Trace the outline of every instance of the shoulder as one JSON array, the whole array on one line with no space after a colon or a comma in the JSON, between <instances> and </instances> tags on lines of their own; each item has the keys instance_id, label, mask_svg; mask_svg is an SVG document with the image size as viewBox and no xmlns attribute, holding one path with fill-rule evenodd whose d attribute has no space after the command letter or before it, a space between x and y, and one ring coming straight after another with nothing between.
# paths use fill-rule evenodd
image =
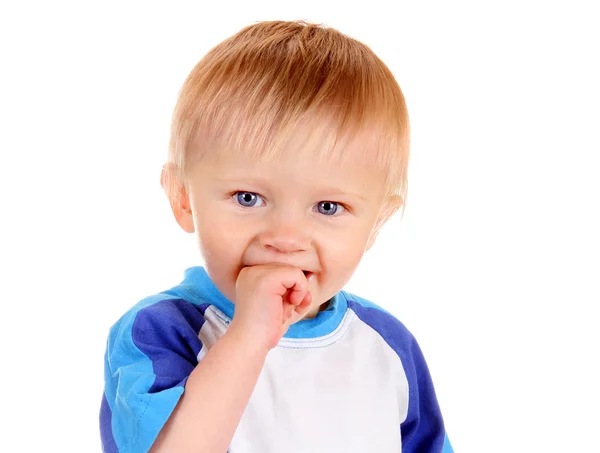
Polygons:
<instances>
[{"instance_id":1,"label":"shoulder","mask_svg":"<svg viewBox=\"0 0 600 453\"><path fill-rule=\"evenodd\" d=\"M368 325L373 329L398 353L400 349L404 349L414 341L413 335L401 321L378 305L371 301L345 291L342 292L347 301L348 308L353 311L362 322Z\"/></svg>"},{"instance_id":2,"label":"shoulder","mask_svg":"<svg viewBox=\"0 0 600 453\"><path fill-rule=\"evenodd\" d=\"M354 312L361 322L371 327L387 344L395 353L400 360L406 380L408 392L407 410L401 428L403 451L415 452L420 451L453 452L446 437L442 418L427 364L420 348L415 338L402 322L389 313L370 301L352 294L344 292L348 304L348 308Z\"/></svg>"},{"instance_id":3,"label":"shoulder","mask_svg":"<svg viewBox=\"0 0 600 453\"><path fill-rule=\"evenodd\" d=\"M197 364L197 358L202 346L198 333L204 322L204 312L209 304L194 304L180 294L168 291L145 298L126 311L110 329L105 355L104 380L104 396L100 414L102 442L107 451L116 446L123 451L147 451L181 397L187 378Z\"/></svg>"},{"instance_id":4,"label":"shoulder","mask_svg":"<svg viewBox=\"0 0 600 453\"><path fill-rule=\"evenodd\" d=\"M375 331L378 336L395 354L400 359L410 384L415 372L426 368L422 352L417 341L411 332L401 321L378 305L368 300L347 292L344 292L348 305L349 310L353 311L358 319Z\"/></svg>"},{"instance_id":5,"label":"shoulder","mask_svg":"<svg viewBox=\"0 0 600 453\"><path fill-rule=\"evenodd\" d=\"M127 310L110 328L107 343L107 356L118 356L127 351L131 355L132 349L143 351L152 345L161 344L169 344L176 340L179 342L187 336L191 340L196 337L205 321L204 312L209 304L200 305L194 304L180 296L167 291L144 298Z\"/></svg>"},{"instance_id":6,"label":"shoulder","mask_svg":"<svg viewBox=\"0 0 600 453\"><path fill-rule=\"evenodd\" d=\"M111 331L133 326L135 324L150 322L154 322L160 320L167 322L178 322L185 321L189 322L199 315L203 315L205 310L210 304L196 300L192 297L188 297L186 289L183 285L178 285L170 289L144 298L140 300L128 309L112 326Z\"/></svg>"}]
</instances>

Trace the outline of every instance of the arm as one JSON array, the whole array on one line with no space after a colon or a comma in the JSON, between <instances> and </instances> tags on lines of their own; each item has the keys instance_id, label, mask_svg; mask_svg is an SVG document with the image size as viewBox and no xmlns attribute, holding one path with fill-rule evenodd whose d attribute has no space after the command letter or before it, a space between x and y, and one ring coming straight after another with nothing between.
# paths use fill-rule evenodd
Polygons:
<instances>
[{"instance_id":1,"label":"arm","mask_svg":"<svg viewBox=\"0 0 600 453\"><path fill-rule=\"evenodd\" d=\"M189 376L184 393L173 413L161 431L150 453L173 452L192 452L196 453L207 452L226 452L257 381L268 350L255 346L244 338L243 332L230 329L208 352Z\"/></svg>"},{"instance_id":2,"label":"arm","mask_svg":"<svg viewBox=\"0 0 600 453\"><path fill-rule=\"evenodd\" d=\"M107 453L126 453L206 451L224 453L227 449L258 379L268 351L274 347L290 325L306 313L311 299L306 279L301 270L282 266L255 266L241 272L238 281L235 316L227 331L198 363L197 358L203 346L198 335L205 321L204 310L210 305L195 306L181 299L159 295L140 302L111 328L105 358L105 387L100 413L100 427L103 450Z\"/></svg>"},{"instance_id":3,"label":"arm","mask_svg":"<svg viewBox=\"0 0 600 453\"><path fill-rule=\"evenodd\" d=\"M303 316L308 311L311 301L306 278L300 269L278 265L262 265L244 269L238 278L235 316L228 330L207 353L190 374L181 399L159 434L150 451L154 453L176 452L181 453L226 453L258 379L268 352L276 345L291 323Z\"/></svg>"},{"instance_id":4,"label":"arm","mask_svg":"<svg viewBox=\"0 0 600 453\"><path fill-rule=\"evenodd\" d=\"M268 352L275 347L292 322L305 315L310 307L311 299L306 278L300 269L279 265L262 265L243 269L238 278L236 286L237 300L234 318L227 332L215 344L190 374L182 398L169 419L159 434L151 452L156 453L170 452L185 453L189 452L226 453L256 384Z\"/></svg>"},{"instance_id":5,"label":"arm","mask_svg":"<svg viewBox=\"0 0 600 453\"><path fill-rule=\"evenodd\" d=\"M146 453L181 398L187 380L198 362L197 357L203 346L198 334L205 321L204 314L205 307L195 306L181 299L159 294L143 300L122 316L110 329L105 355L104 372L104 391L100 412L100 428L102 448L105 453Z\"/></svg>"}]
</instances>

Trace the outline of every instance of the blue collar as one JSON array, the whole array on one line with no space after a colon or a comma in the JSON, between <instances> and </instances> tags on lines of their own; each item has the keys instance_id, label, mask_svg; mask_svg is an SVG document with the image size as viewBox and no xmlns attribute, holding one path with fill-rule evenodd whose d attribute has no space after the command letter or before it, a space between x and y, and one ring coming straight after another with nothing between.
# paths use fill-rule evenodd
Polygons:
<instances>
[{"instance_id":1,"label":"blue collar","mask_svg":"<svg viewBox=\"0 0 600 453\"><path fill-rule=\"evenodd\" d=\"M170 291L196 305L207 304L213 305L226 315L230 321L234 317L235 306L230 300L226 298L214 284L203 267L197 266L185 269L184 280ZM326 309L318 313L316 318L304 319L290 326L284 338L317 338L330 334L338 327L346 312L348 305L344 292L340 291L330 300Z\"/></svg>"}]
</instances>

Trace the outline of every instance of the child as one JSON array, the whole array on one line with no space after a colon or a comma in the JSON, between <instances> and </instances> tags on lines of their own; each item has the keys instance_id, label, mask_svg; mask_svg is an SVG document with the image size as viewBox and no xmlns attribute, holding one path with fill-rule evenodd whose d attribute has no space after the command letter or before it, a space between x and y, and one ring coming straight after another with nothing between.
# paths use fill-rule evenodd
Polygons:
<instances>
[{"instance_id":1,"label":"child","mask_svg":"<svg viewBox=\"0 0 600 453\"><path fill-rule=\"evenodd\" d=\"M169 157L161 178L177 222L184 231L196 234L206 266L187 269L181 285L140 301L111 328L105 359L105 388L99 417L104 452L221 452L240 453L299 452L409 452L430 453L451 452L427 366L414 338L399 321L372 303L342 290L388 218L404 206L409 142L408 118L403 95L391 72L368 47L332 29L303 22L263 22L245 28L210 51L191 72L181 89L173 117Z\"/></svg>"}]
</instances>

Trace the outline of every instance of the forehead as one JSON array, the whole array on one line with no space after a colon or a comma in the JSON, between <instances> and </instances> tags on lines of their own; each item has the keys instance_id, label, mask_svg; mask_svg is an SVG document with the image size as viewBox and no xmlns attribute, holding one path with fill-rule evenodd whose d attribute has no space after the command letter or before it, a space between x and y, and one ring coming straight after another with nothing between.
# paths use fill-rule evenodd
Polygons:
<instances>
[{"instance_id":1,"label":"forehead","mask_svg":"<svg viewBox=\"0 0 600 453\"><path fill-rule=\"evenodd\" d=\"M331 149L323 149L318 142L297 136L290 138L285 146L276 153L266 153L253 149L225 149L221 147L214 147L206 151L194 166L198 180L212 179L217 181L242 183L246 181L285 188L291 188L309 191L321 189L334 190L341 192L370 192L372 197L377 197L384 189L384 179L373 155L377 151L368 140L357 137L351 141L339 143L338 147Z\"/></svg>"},{"instance_id":2,"label":"forehead","mask_svg":"<svg viewBox=\"0 0 600 453\"><path fill-rule=\"evenodd\" d=\"M304 163L324 166L357 164L371 167L382 164L386 159L380 148L384 141L380 129L363 125L359 128L355 125L343 130L334 118L328 115L306 115L300 121L277 132L262 133L261 129L271 129L270 125L255 126L257 130L239 130L234 133L198 137L195 147L200 151L196 153L197 159L206 159L224 166L243 160L259 165L289 165L291 160L297 165Z\"/></svg>"}]
</instances>

